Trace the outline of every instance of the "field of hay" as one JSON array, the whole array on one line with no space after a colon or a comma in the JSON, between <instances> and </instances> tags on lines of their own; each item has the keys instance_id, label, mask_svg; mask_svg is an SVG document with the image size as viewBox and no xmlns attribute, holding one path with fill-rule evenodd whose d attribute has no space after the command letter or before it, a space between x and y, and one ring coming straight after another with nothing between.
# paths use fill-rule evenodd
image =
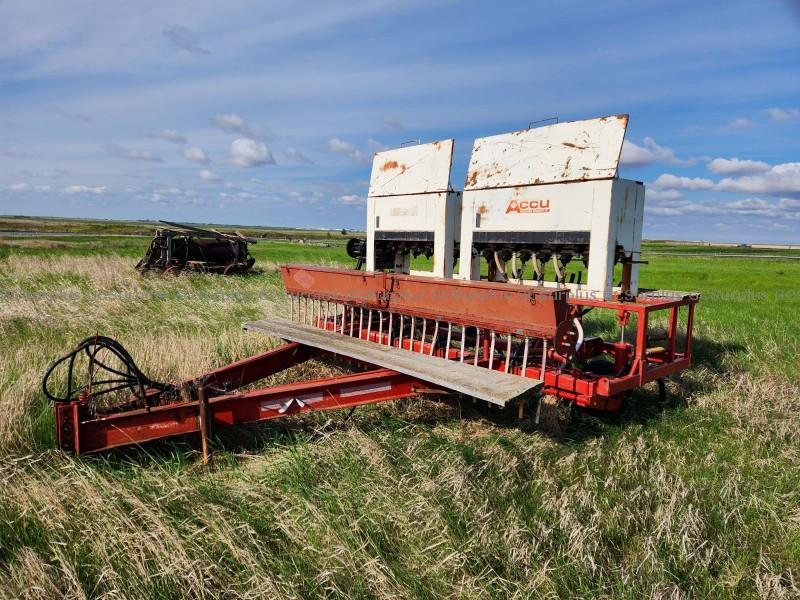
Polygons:
<instances>
[{"instance_id":1,"label":"field of hay","mask_svg":"<svg viewBox=\"0 0 800 600\"><path fill-rule=\"evenodd\" d=\"M620 416L572 415L552 407L547 427L539 429L453 402L425 399L359 409L348 422L341 413L325 413L217 433L212 466L200 465L196 439L180 439L78 459L54 451L53 411L38 387L48 363L94 332L118 338L146 373L159 381L185 377L265 349L276 342L240 331L242 321L287 311L275 265L285 262L349 263L342 248L262 242L253 248L262 272L247 276L141 276L132 268L149 241L144 237L0 238L0 597L65 598L444 597L799 597L800 586L800 260L652 256L642 272L645 287L701 291L703 296L696 318L695 368L669 383L670 401L661 407L654 388L637 392ZM311 361L300 375L320 374L335 368Z\"/></svg>"}]
</instances>

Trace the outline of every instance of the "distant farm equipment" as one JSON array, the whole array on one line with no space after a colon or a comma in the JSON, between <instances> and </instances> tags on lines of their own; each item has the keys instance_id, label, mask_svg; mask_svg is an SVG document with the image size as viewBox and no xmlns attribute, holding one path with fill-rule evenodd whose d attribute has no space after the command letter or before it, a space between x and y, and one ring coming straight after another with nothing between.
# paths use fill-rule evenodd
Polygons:
<instances>
[{"instance_id":1,"label":"distant farm equipment","mask_svg":"<svg viewBox=\"0 0 800 600\"><path fill-rule=\"evenodd\" d=\"M170 228L158 228L145 256L137 263L136 268L142 272L150 270L162 271L166 273L176 273L182 271L209 272L226 274L241 273L250 270L256 261L250 256L247 243L257 243L256 239L244 236L237 232L233 234L225 233L215 230L208 230L183 224L161 221Z\"/></svg>"}]
</instances>

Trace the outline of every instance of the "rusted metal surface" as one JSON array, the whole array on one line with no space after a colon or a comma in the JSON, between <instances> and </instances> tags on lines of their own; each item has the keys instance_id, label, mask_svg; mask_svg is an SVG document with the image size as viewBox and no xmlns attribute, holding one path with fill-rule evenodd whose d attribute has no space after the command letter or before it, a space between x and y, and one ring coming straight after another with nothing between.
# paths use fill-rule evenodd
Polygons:
<instances>
[{"instance_id":1,"label":"rusted metal surface","mask_svg":"<svg viewBox=\"0 0 800 600\"><path fill-rule=\"evenodd\" d=\"M698 295L682 294L676 298L646 296L631 302L621 298L610 301L568 298L570 306L580 311L571 319L575 328L571 336L583 337L578 324L585 308L613 311L624 332L619 341L586 340L581 348L552 337L535 337L496 330L489 318L477 326L442 321L440 309L427 314L406 315L387 310L380 298L361 305L322 298L325 292L304 279L310 296L293 298L289 314L301 323L272 319L247 326L286 339L298 340L275 349L168 387L183 390L179 398L164 389L146 389L147 405L144 409L131 402L122 410L100 415L82 393L76 400L56 402L57 441L60 449L78 454L140 443L171 436L202 432L207 444L209 432L219 426L279 418L303 412L351 407L429 393L459 392L499 404L519 403L537 389L582 407L613 411L619 409L624 393L690 367L693 320ZM373 370L365 373L238 391L238 389L314 357L337 356ZM649 325L655 312L668 310L666 337L656 346L651 343ZM603 359L612 370L594 370L593 359ZM684 332L679 332L679 311L687 311ZM636 317L626 339L623 328Z\"/></svg>"},{"instance_id":2,"label":"rusted metal surface","mask_svg":"<svg viewBox=\"0 0 800 600\"><path fill-rule=\"evenodd\" d=\"M431 276L451 277L454 261L454 250L460 227L461 194L450 189L450 174L453 150L453 139L394 149L378 153L374 156L367 206L367 238L365 244L366 269L370 271L381 269L409 273L411 258L422 255L432 260Z\"/></svg>"},{"instance_id":3,"label":"rusted metal surface","mask_svg":"<svg viewBox=\"0 0 800 600\"><path fill-rule=\"evenodd\" d=\"M627 114L563 123L478 139L474 144L462 205L460 236L459 279L480 279L482 259L489 264L489 279L504 281L508 278L507 261L512 260L512 276L518 283L534 286L568 286L575 291L607 299L614 294L614 266L622 263L624 280L621 286L632 295L637 293L645 192L643 183L617 178L617 168L628 120ZM565 266L574 259L582 260L585 268L567 278ZM525 268L515 272L514 264L533 263L532 276L524 279ZM550 274L548 264L553 259Z\"/></svg>"},{"instance_id":4,"label":"rusted metal surface","mask_svg":"<svg viewBox=\"0 0 800 600\"><path fill-rule=\"evenodd\" d=\"M628 121L628 115L616 115L594 119L560 123L552 125L475 139L464 191L472 190L611 178L616 176L620 153Z\"/></svg>"},{"instance_id":5,"label":"rusted metal surface","mask_svg":"<svg viewBox=\"0 0 800 600\"><path fill-rule=\"evenodd\" d=\"M589 258L581 284L570 285L574 291L592 292L607 298L612 296L614 264L621 261L630 265L628 282L633 295L637 291L645 192L642 183L621 179L528 186L521 186L469 191L464 194L461 231L461 264L468 264L473 247L484 252L488 249L529 254L534 252L561 257ZM546 282L533 279L522 283L538 286ZM545 261L544 270L552 273ZM545 277L552 282L552 274ZM465 270L463 279L469 278Z\"/></svg>"},{"instance_id":6,"label":"rusted metal surface","mask_svg":"<svg viewBox=\"0 0 800 600\"><path fill-rule=\"evenodd\" d=\"M447 358L451 361L544 381L544 390L576 405L604 410L619 410L622 394L634 388L690 367L693 314L699 296L685 293L673 298L643 297L634 299L618 296L609 300L575 297L567 297L569 320L561 320L559 327L547 333L520 332L524 328L500 328L492 310L470 320L449 317L454 313L452 302L440 296L435 306L418 299L432 296L431 289L439 280L424 280L407 308L386 300L386 291L393 288L391 275L351 272L356 278L341 277L337 270L290 267L283 271L291 303L290 314L292 319L311 327L412 352ZM610 311L616 314L621 330L621 340L608 342L596 337L584 339L582 319L587 308ZM664 347L650 344L650 316L657 311L669 311L670 326ZM683 347L678 349L678 310L688 310ZM516 284L491 284L492 295L503 299L502 290L521 290ZM636 318L634 331L625 336L625 327L633 314ZM469 287L487 289L476 282L469 282ZM504 298L497 308L510 306ZM376 282L386 283L381 288Z\"/></svg>"},{"instance_id":7,"label":"rusted metal surface","mask_svg":"<svg viewBox=\"0 0 800 600\"><path fill-rule=\"evenodd\" d=\"M207 421L210 429L250 422L270 420L312 411L340 409L416 396L440 390L390 369L376 369L366 372L219 395L208 398ZM59 435L59 449L76 454L91 453L129 445L138 445L154 440L201 432L198 414L201 409L197 398L184 402L176 402L147 409L137 409L98 418L79 402L57 404L56 416Z\"/></svg>"},{"instance_id":8,"label":"rusted metal surface","mask_svg":"<svg viewBox=\"0 0 800 600\"><path fill-rule=\"evenodd\" d=\"M246 329L306 345L339 355L350 357L366 363L392 369L433 385L503 406L532 392L541 386L542 382L535 379L518 377L497 371L490 371L470 364L454 362L422 353L412 352L390 346L366 342L362 340L279 318L269 318L244 324Z\"/></svg>"},{"instance_id":9,"label":"rusted metal surface","mask_svg":"<svg viewBox=\"0 0 800 600\"><path fill-rule=\"evenodd\" d=\"M454 143L452 139L388 150L374 154L369 196L376 197L439 192L447 192L449 188L449 180Z\"/></svg>"},{"instance_id":10,"label":"rusted metal surface","mask_svg":"<svg viewBox=\"0 0 800 600\"><path fill-rule=\"evenodd\" d=\"M281 272L287 293L312 296L322 299L401 313L410 317L415 316L496 330L520 335L552 337L558 324L568 317L567 290L539 289L526 288L491 282L429 278L390 273L363 272L306 265L282 265Z\"/></svg>"},{"instance_id":11,"label":"rusted metal surface","mask_svg":"<svg viewBox=\"0 0 800 600\"><path fill-rule=\"evenodd\" d=\"M225 274L240 273L251 269L256 260L249 254L248 244L257 242L256 238L246 237L238 233L232 234L164 221L170 228L158 228L144 257L137 263L136 268L142 272L153 270L168 273L175 273L181 271L207 272Z\"/></svg>"},{"instance_id":12,"label":"rusted metal surface","mask_svg":"<svg viewBox=\"0 0 800 600\"><path fill-rule=\"evenodd\" d=\"M66 451L80 453L82 448L80 423L84 421L102 421L116 414L123 414L142 408L146 411L200 397L200 388L204 388L206 394L223 394L247 385L304 362L320 352L310 347L291 343L202 374L199 378L188 379L172 384L161 384L152 388L148 382L142 398L138 392L127 396L123 393L117 402L109 402L103 394L101 380L107 378L108 370L97 369L92 378L98 380L88 384L86 389L55 401L58 447ZM88 392L91 388L98 397ZM104 355L100 359L106 361L108 356ZM173 392L179 390L179 394Z\"/></svg>"},{"instance_id":13,"label":"rusted metal surface","mask_svg":"<svg viewBox=\"0 0 800 600\"><path fill-rule=\"evenodd\" d=\"M469 282L464 284L475 293L496 299L497 304L476 304L470 320L458 314L452 294L434 292L441 279L416 280L412 277L289 265L284 267L283 276L290 299L290 318L299 323L355 339L358 343L371 342L415 353L426 354L495 371L543 380L545 391L579 406L611 411L620 409L622 394L634 388L686 369L691 364L691 343L694 308L700 298L695 294L683 294L669 298L646 296L634 299L617 295L610 300L565 296L567 319L558 319L559 327L550 329L534 322L550 313L528 313L526 317L515 320L515 327L506 327L496 315L505 308L514 320L512 298L523 298L522 293L554 291L524 288L508 283ZM613 312L618 318L621 329L621 340L608 342L596 337L583 340L583 312L589 308ZM664 347L651 345L649 326L652 313L668 310L670 326ZM688 311L683 347L678 347L678 310ZM394 285L406 290L410 302L395 301ZM636 317L634 330L625 338L625 328L632 314ZM539 304L541 295L528 296Z\"/></svg>"}]
</instances>

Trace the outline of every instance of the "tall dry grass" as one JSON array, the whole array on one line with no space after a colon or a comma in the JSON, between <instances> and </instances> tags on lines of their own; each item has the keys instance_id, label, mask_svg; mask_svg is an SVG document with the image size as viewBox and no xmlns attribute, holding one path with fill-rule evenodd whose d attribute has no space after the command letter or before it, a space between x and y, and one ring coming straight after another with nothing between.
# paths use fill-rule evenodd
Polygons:
<instances>
[{"instance_id":1,"label":"tall dry grass","mask_svg":"<svg viewBox=\"0 0 800 600\"><path fill-rule=\"evenodd\" d=\"M707 360L670 387L673 403L660 408L652 390L637 393L634 404L618 419L550 413L552 426L545 431L476 411L470 403L409 401L361 409L345 424L336 412L217 433L214 464L206 469L197 462L194 441L184 440L76 460L51 449L52 409L42 398L37 384L48 363L74 343L95 332L110 333L122 341L146 373L163 380L182 378L268 348L276 342L240 331L240 321L285 310L278 280L273 272L248 278L140 277L128 258L12 257L0 261L0 545L0 596L11 598L173 598L442 597L626 597L679 598L798 597L800 494L798 471L800 388L789 378L764 377L757 372L726 370ZM308 362L293 375L303 377L334 372L337 367ZM701 335L724 341L729 333L706 329Z\"/></svg>"}]
</instances>

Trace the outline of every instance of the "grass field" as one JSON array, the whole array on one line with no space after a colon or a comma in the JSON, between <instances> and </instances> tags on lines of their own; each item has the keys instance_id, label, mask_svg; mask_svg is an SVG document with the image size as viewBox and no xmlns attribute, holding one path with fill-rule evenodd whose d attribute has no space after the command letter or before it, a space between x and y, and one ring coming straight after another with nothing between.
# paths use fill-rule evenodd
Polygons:
<instances>
[{"instance_id":1,"label":"grass field","mask_svg":"<svg viewBox=\"0 0 800 600\"><path fill-rule=\"evenodd\" d=\"M0 595L7 597L108 598L409 597L798 597L800 593L800 289L800 261L654 256L643 270L644 286L703 292L697 317L695 368L669 383L670 402L660 407L654 388L637 392L619 417L569 416L552 408L546 428L477 412L470 405L424 399L360 409L345 423L341 414L328 413L217 433L213 466L201 467L194 438L77 459L55 452L52 409L38 388L47 364L87 336L98 332L120 339L148 375L161 380L190 376L278 343L240 331L242 321L287 311L275 266L288 261L350 264L341 246L320 247L264 242L252 248L261 271L250 276L140 276L132 267L147 247L147 237L89 235L79 237L0 238ZM295 377L328 374L337 368L313 362L298 368Z\"/></svg>"},{"instance_id":2,"label":"grass field","mask_svg":"<svg viewBox=\"0 0 800 600\"><path fill-rule=\"evenodd\" d=\"M156 227L169 227L160 222L144 221L121 221L96 219L92 220L81 219L46 217L0 216L0 238L5 234L21 234L33 233L37 237L48 234L67 234L81 236L109 235L124 236L151 236ZM211 225L200 223L191 223L195 226L215 228L230 232L238 231L247 236L270 238L307 239L340 244L346 242L347 238L338 231L273 227L260 227L231 225L227 226Z\"/></svg>"}]
</instances>

